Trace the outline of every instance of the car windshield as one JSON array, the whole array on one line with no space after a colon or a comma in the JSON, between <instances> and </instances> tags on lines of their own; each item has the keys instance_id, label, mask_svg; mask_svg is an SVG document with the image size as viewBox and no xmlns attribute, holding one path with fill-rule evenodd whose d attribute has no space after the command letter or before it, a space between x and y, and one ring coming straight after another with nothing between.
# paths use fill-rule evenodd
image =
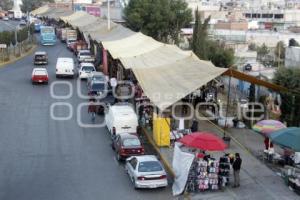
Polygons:
<instances>
[{"instance_id":1,"label":"car windshield","mask_svg":"<svg viewBox=\"0 0 300 200\"><path fill-rule=\"evenodd\" d=\"M92 87L91 87L93 91L101 91L105 89L105 84L103 83L96 83L92 84Z\"/></svg>"},{"instance_id":2,"label":"car windshield","mask_svg":"<svg viewBox=\"0 0 300 200\"><path fill-rule=\"evenodd\" d=\"M80 52L80 55L83 56L91 56L91 53L89 52Z\"/></svg>"},{"instance_id":3,"label":"car windshield","mask_svg":"<svg viewBox=\"0 0 300 200\"><path fill-rule=\"evenodd\" d=\"M140 139L132 138L127 138L129 139L125 139L123 142L123 144L125 147L136 146L141 146L141 144L139 140Z\"/></svg>"},{"instance_id":4,"label":"car windshield","mask_svg":"<svg viewBox=\"0 0 300 200\"><path fill-rule=\"evenodd\" d=\"M88 66L84 66L83 68L82 66L82 71L87 71L88 72L95 71L94 67Z\"/></svg>"},{"instance_id":5,"label":"car windshield","mask_svg":"<svg viewBox=\"0 0 300 200\"><path fill-rule=\"evenodd\" d=\"M44 55L35 55L35 59L38 60L45 60L46 58L46 56Z\"/></svg>"},{"instance_id":6,"label":"car windshield","mask_svg":"<svg viewBox=\"0 0 300 200\"><path fill-rule=\"evenodd\" d=\"M41 32L44 33L54 33L54 29L51 27L45 27L43 28L42 28Z\"/></svg>"},{"instance_id":7,"label":"car windshield","mask_svg":"<svg viewBox=\"0 0 300 200\"><path fill-rule=\"evenodd\" d=\"M163 170L159 162L155 161L146 161L142 162L139 164L138 171L141 172L152 172L161 171Z\"/></svg>"}]
</instances>

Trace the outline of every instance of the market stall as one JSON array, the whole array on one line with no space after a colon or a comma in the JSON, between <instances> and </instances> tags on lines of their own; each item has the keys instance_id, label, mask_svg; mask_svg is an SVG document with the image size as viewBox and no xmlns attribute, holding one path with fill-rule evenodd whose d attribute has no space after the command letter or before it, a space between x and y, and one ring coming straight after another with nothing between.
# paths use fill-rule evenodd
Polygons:
<instances>
[{"instance_id":1,"label":"market stall","mask_svg":"<svg viewBox=\"0 0 300 200\"><path fill-rule=\"evenodd\" d=\"M208 132L197 132L186 135L179 140L179 144L182 144L182 149L186 148L195 155L192 163L189 170L186 182L185 189L189 192L196 192L211 191L218 190L223 188L229 184L230 166L230 159L229 154L225 154L218 159L213 157L213 152L220 152L224 151L227 147L223 140L212 133ZM211 155L207 153L209 151Z\"/></svg>"}]
</instances>

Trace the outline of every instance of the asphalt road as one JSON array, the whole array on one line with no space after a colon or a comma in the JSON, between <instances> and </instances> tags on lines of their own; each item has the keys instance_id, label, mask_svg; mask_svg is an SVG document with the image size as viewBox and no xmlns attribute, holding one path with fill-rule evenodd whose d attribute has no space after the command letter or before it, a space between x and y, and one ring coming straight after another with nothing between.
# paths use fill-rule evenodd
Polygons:
<instances>
[{"instance_id":1,"label":"asphalt road","mask_svg":"<svg viewBox=\"0 0 300 200\"><path fill-rule=\"evenodd\" d=\"M4 20L0 19L0 32L5 31L10 31L15 30L15 28L19 25L20 21L11 20L7 21L2 21Z\"/></svg>"},{"instance_id":2,"label":"asphalt road","mask_svg":"<svg viewBox=\"0 0 300 200\"><path fill-rule=\"evenodd\" d=\"M172 199L170 187L162 189L148 190L135 190L125 172L123 165L118 163L110 146L110 139L106 128L83 128L78 125L77 118L77 108L79 104L87 101L78 97L76 79L59 79L71 84L74 92L69 99L61 100L54 99L50 93L51 83L55 82L55 63L58 56L73 56L59 41L55 46L39 47L39 50L47 50L50 62L47 67L50 77L50 85L32 85L30 80L33 67L32 62L32 55L0 69L0 189L0 200L89 200L114 199L131 200L135 199L148 200ZM59 121L52 119L50 111L50 106L57 102L69 103L73 108L73 115L69 120ZM69 90L67 85L56 85L53 90L56 95L67 95ZM66 106L54 107L54 114L58 117L67 117L68 111ZM79 113L83 122L89 122L86 106ZM78 82L84 92L85 92L85 82ZM98 117L98 121L103 120Z\"/></svg>"}]
</instances>

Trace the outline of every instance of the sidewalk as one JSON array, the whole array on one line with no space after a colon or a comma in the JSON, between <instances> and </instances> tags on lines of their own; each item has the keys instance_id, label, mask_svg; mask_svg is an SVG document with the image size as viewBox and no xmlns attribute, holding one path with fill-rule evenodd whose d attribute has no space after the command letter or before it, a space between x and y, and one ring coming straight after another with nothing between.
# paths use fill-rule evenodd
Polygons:
<instances>
[{"instance_id":1,"label":"sidewalk","mask_svg":"<svg viewBox=\"0 0 300 200\"><path fill-rule=\"evenodd\" d=\"M299 199L299 196L292 191L284 184L283 179L274 172L254 156L260 150L264 149L263 137L249 129L230 129L227 131L232 137L230 146L227 152L239 152L243 161L241 173L241 187L237 188L233 188L229 186L222 192L221 191L215 192L207 192L194 194L190 194L191 199L200 200L257 200L255 199L264 200L294 200ZM199 126L199 130L213 132L217 134L221 137L223 136L223 132L217 127L209 121L200 121ZM172 165L173 148L159 148L161 155ZM214 157L218 157L223 153L216 153Z\"/></svg>"}]
</instances>

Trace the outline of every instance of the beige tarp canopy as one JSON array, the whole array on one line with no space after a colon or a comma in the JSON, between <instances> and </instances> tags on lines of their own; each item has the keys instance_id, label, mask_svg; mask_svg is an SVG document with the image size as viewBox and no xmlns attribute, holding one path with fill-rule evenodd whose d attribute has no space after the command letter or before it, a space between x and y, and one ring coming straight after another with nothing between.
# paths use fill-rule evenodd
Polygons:
<instances>
[{"instance_id":1,"label":"beige tarp canopy","mask_svg":"<svg viewBox=\"0 0 300 200\"><path fill-rule=\"evenodd\" d=\"M125 69L134 68L146 68L157 67L169 64L170 63L174 63L188 57L192 55L192 51L183 51L179 48L177 46L173 45L164 44L164 45L160 47L146 53L137 56L131 57L123 57L119 59L122 63Z\"/></svg>"},{"instance_id":2,"label":"beige tarp canopy","mask_svg":"<svg viewBox=\"0 0 300 200\"><path fill-rule=\"evenodd\" d=\"M163 66L148 68L132 68L133 71L137 79L144 91L146 95L159 109L164 110L181 99L205 84L224 73L228 69L215 67L211 62L203 61L199 59L194 55L192 55L186 58Z\"/></svg>"},{"instance_id":3,"label":"beige tarp canopy","mask_svg":"<svg viewBox=\"0 0 300 200\"><path fill-rule=\"evenodd\" d=\"M124 58L128 57L132 57L143 54L147 52L152 51L164 45L164 44L157 41L152 38L141 33L135 33L131 35L131 36L117 40L111 41L103 41L102 44L104 48L108 50L113 58L116 59Z\"/></svg>"},{"instance_id":4,"label":"beige tarp canopy","mask_svg":"<svg viewBox=\"0 0 300 200\"><path fill-rule=\"evenodd\" d=\"M81 15L81 16L77 18L73 18L73 19L68 21L68 23L74 27L78 27L83 26L90 24L94 24L95 25L96 20L97 22L97 18L94 16L90 15L86 13L84 14L86 15Z\"/></svg>"},{"instance_id":5,"label":"beige tarp canopy","mask_svg":"<svg viewBox=\"0 0 300 200\"><path fill-rule=\"evenodd\" d=\"M85 16L88 15L86 12L82 11L77 11L79 12L74 12L74 13L68 16L61 17L59 18L65 22L65 23L69 23L70 24L77 19L81 19L80 18Z\"/></svg>"},{"instance_id":6,"label":"beige tarp canopy","mask_svg":"<svg viewBox=\"0 0 300 200\"><path fill-rule=\"evenodd\" d=\"M61 17L69 15L73 13L74 12L70 10L60 9L51 9L39 15L41 16L55 19L59 19Z\"/></svg>"},{"instance_id":7,"label":"beige tarp canopy","mask_svg":"<svg viewBox=\"0 0 300 200\"><path fill-rule=\"evenodd\" d=\"M109 41L120 40L120 39L128 37L136 33L134 32L129 29L117 24L116 26L110 28L112 29L108 30L107 31L107 27L98 32L93 32L90 34L93 39L100 43L100 42Z\"/></svg>"},{"instance_id":8,"label":"beige tarp canopy","mask_svg":"<svg viewBox=\"0 0 300 200\"><path fill-rule=\"evenodd\" d=\"M46 5L44 6L43 6L34 10L31 12L29 12L33 15L39 15L44 13L48 11L49 9L50 8Z\"/></svg>"}]
</instances>

